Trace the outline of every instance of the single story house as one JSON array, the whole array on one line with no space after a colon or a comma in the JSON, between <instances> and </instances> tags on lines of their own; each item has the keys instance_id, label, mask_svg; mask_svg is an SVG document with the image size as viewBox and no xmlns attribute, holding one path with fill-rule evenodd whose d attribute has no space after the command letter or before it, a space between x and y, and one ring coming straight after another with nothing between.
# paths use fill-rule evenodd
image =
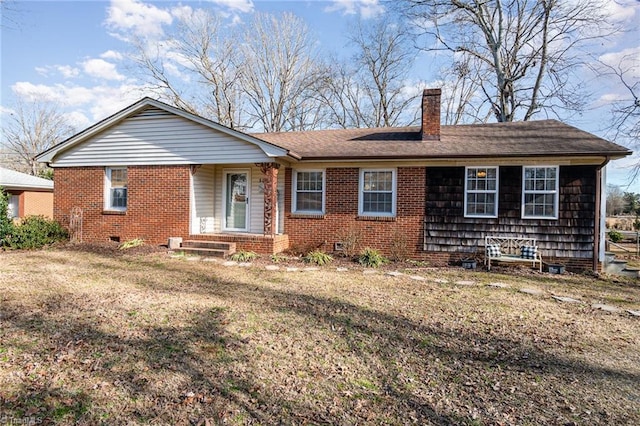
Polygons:
<instances>
[{"instance_id":1,"label":"single story house","mask_svg":"<svg viewBox=\"0 0 640 426\"><path fill-rule=\"evenodd\" d=\"M570 269L600 269L604 254L603 235L605 164L631 154L630 150L556 120L446 126L440 124L440 89L424 90L421 126L252 134L245 134L147 97L40 154L37 159L55 168L54 218L68 224L71 209L82 209L84 239L94 241L141 239L153 244L166 244L169 238L236 244L237 248L265 254L277 253L289 249L304 251L316 248L330 252L356 243L375 248L387 255L397 254L437 265L451 264L477 251L481 256L486 235L535 237L545 261L563 263Z\"/></svg>"},{"instance_id":2,"label":"single story house","mask_svg":"<svg viewBox=\"0 0 640 426\"><path fill-rule=\"evenodd\" d=\"M0 187L9 195L9 207L8 212L10 217L17 219L32 215L41 215L49 218L53 218L53 199L54 185L53 181L0 167Z\"/></svg>"}]
</instances>

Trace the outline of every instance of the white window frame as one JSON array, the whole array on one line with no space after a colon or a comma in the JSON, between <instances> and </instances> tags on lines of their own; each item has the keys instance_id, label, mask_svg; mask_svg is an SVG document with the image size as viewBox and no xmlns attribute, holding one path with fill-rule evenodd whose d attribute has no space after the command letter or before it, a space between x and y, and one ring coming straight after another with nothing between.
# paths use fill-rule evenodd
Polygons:
<instances>
[{"instance_id":1,"label":"white window frame","mask_svg":"<svg viewBox=\"0 0 640 426\"><path fill-rule=\"evenodd\" d=\"M560 170L558 165L537 165L535 166L523 166L522 171L522 190L521 213L521 217L524 219L533 219L556 220L558 219L559 203L559 184ZM526 183L525 179L527 169L542 169L540 168L549 169L556 169L555 178L555 190L526 190ZM554 212L553 216L531 215L526 215L525 210L525 200L527 194L540 194L545 195L550 194L554 194Z\"/></svg>"},{"instance_id":2,"label":"white window frame","mask_svg":"<svg viewBox=\"0 0 640 426\"><path fill-rule=\"evenodd\" d=\"M291 209L292 213L303 214L325 214L326 188L326 173L325 169L293 169L292 172L292 195L291 200L292 204ZM306 173L308 172L315 172L322 173L322 195L321 210L301 210L297 209L297 200L298 192L297 187L298 173Z\"/></svg>"},{"instance_id":3,"label":"white window frame","mask_svg":"<svg viewBox=\"0 0 640 426\"><path fill-rule=\"evenodd\" d=\"M498 218L499 179L499 166L465 166L464 185L464 217L479 218ZM487 170L492 169L496 171L496 186L494 190L470 190L468 187L468 172L470 169L483 170ZM468 213L467 209L468 207L468 194L495 194L494 201L494 214L488 214Z\"/></svg>"},{"instance_id":4,"label":"white window frame","mask_svg":"<svg viewBox=\"0 0 640 426\"><path fill-rule=\"evenodd\" d=\"M128 171L126 166L121 166L117 167L105 167L104 205L104 210L109 211L126 211L129 204L128 181L129 180ZM126 202L127 206L123 207L114 207L112 204L112 197L111 190L113 189L111 185L111 178L113 170L127 170L127 198Z\"/></svg>"},{"instance_id":5,"label":"white window frame","mask_svg":"<svg viewBox=\"0 0 640 426\"><path fill-rule=\"evenodd\" d=\"M383 168L379 169L373 168L368 168L366 169L360 169L359 179L358 204L358 212L359 216L374 217L396 217L397 186L397 169L393 168ZM392 212L372 212L364 211L364 175L369 172L392 172ZM380 192L387 192L385 191L377 191Z\"/></svg>"}]
</instances>

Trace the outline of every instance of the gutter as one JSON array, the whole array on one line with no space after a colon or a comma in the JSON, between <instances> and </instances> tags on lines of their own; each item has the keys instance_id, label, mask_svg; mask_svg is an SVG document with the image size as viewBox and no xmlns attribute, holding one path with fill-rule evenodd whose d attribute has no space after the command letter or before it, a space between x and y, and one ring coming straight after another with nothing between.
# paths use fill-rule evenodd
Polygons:
<instances>
[{"instance_id":1,"label":"gutter","mask_svg":"<svg viewBox=\"0 0 640 426\"><path fill-rule=\"evenodd\" d=\"M607 165L611 158L606 155L604 162L596 168L595 212L594 236L593 259L593 269L594 273L598 273L598 266L600 254L601 235L602 231L601 226L602 214L602 170Z\"/></svg>"}]
</instances>

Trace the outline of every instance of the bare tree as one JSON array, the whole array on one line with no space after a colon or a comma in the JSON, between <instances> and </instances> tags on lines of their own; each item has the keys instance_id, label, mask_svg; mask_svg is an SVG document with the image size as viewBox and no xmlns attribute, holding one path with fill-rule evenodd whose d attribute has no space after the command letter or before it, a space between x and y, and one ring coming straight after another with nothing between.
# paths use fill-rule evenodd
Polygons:
<instances>
[{"instance_id":1,"label":"bare tree","mask_svg":"<svg viewBox=\"0 0 640 426\"><path fill-rule=\"evenodd\" d=\"M244 128L247 124L242 122L239 83L238 55L228 28L224 26L219 17L201 9L185 9L177 18L177 22L165 39L160 42L139 37L133 39L134 53L133 58L149 89L168 102L189 112L201 115L233 128Z\"/></svg>"},{"instance_id":2,"label":"bare tree","mask_svg":"<svg viewBox=\"0 0 640 426\"><path fill-rule=\"evenodd\" d=\"M614 138L622 138L627 140L631 143L638 143L640 138L640 64L638 61L637 52L624 55L616 65L612 65L600 62L602 68L603 66L605 75L613 75L618 80L625 91L621 98L613 102L612 109L613 120L611 124L611 129L614 133Z\"/></svg>"},{"instance_id":3,"label":"bare tree","mask_svg":"<svg viewBox=\"0 0 640 426\"><path fill-rule=\"evenodd\" d=\"M404 14L414 22L420 23L429 42L421 47L427 50L445 50L453 53L452 58L457 62L461 56L470 64L479 94L473 98L477 103L475 107L478 111L489 109L497 121L528 120L543 110L547 115L558 115L562 112L581 110L585 98L584 88L571 76L584 63L581 47L594 39L616 31L608 25L603 6L599 1L587 0L562 1L558 0L403 0ZM474 118L481 121L484 114L480 113Z\"/></svg>"},{"instance_id":4,"label":"bare tree","mask_svg":"<svg viewBox=\"0 0 640 426\"><path fill-rule=\"evenodd\" d=\"M58 110L56 105L49 102L36 100L30 102L20 101L9 115L7 122L2 129L5 149L15 160L11 163L15 169L37 176L44 169L44 165L36 161L34 157L41 152L62 141L75 132L73 127L69 125L66 119Z\"/></svg>"},{"instance_id":5,"label":"bare tree","mask_svg":"<svg viewBox=\"0 0 640 426\"><path fill-rule=\"evenodd\" d=\"M440 70L440 80L443 87L442 100L442 105L444 124L453 125L477 121L487 121L490 117L491 113L488 109L483 107L486 103L482 97L479 82L483 80L476 75L485 71L474 66L474 62L468 57L461 57Z\"/></svg>"},{"instance_id":6,"label":"bare tree","mask_svg":"<svg viewBox=\"0 0 640 426\"><path fill-rule=\"evenodd\" d=\"M410 34L399 22L392 21L388 16L374 21L358 22L349 36L349 41L355 52L348 62L332 61L335 65L330 79L327 83L325 101L334 124L344 128L355 127L388 127L411 123L414 118L413 114L407 114L409 104L415 102L420 94L419 90L411 90L406 86L408 74L415 59L416 53Z\"/></svg>"},{"instance_id":7,"label":"bare tree","mask_svg":"<svg viewBox=\"0 0 640 426\"><path fill-rule=\"evenodd\" d=\"M350 37L351 44L357 49L352 62L357 68L357 76L364 96L364 100L370 108L366 108L367 114L362 117L368 127L388 127L398 125L408 104L414 101L419 93L408 97L403 91L403 87L416 55L416 51L413 45L410 33L398 22L394 22L387 15L373 23L367 22L365 26L360 22Z\"/></svg>"},{"instance_id":8,"label":"bare tree","mask_svg":"<svg viewBox=\"0 0 640 426\"><path fill-rule=\"evenodd\" d=\"M324 116L316 94L318 83L324 80L325 69L317 58L316 45L303 21L291 14L282 15L256 14L251 22L235 27L225 24L220 17L202 9L185 8L176 17L176 23L160 41L139 37L134 39L134 62L148 89L171 104L236 129L273 131L310 129L319 125Z\"/></svg>"},{"instance_id":9,"label":"bare tree","mask_svg":"<svg viewBox=\"0 0 640 426\"><path fill-rule=\"evenodd\" d=\"M246 31L246 37L241 45L242 63L242 90L246 96L249 107L248 113L252 120L266 132L275 132L289 130L305 130L317 127L321 114L308 113L322 106L315 101L319 84L325 79L325 69L318 58L316 43L311 39L307 26L301 19L290 13L285 13L278 17L269 14L257 13L250 25L250 31Z\"/></svg>"},{"instance_id":10,"label":"bare tree","mask_svg":"<svg viewBox=\"0 0 640 426\"><path fill-rule=\"evenodd\" d=\"M606 198L606 212L607 216L613 216L621 214L625 208L625 203L624 194L622 190L619 186L613 185L607 185Z\"/></svg>"}]
</instances>

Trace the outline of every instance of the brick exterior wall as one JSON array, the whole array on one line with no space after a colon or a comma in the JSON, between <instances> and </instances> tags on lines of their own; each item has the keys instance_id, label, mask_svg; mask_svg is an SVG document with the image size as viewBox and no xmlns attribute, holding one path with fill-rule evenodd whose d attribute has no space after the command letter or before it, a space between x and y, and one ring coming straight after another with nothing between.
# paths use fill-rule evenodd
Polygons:
<instances>
[{"instance_id":1,"label":"brick exterior wall","mask_svg":"<svg viewBox=\"0 0 640 426\"><path fill-rule=\"evenodd\" d=\"M44 192L26 191L21 194L19 204L20 202L20 216L41 215L49 218L53 217L53 192Z\"/></svg>"},{"instance_id":2,"label":"brick exterior wall","mask_svg":"<svg viewBox=\"0 0 640 426\"><path fill-rule=\"evenodd\" d=\"M403 254L413 258L422 250L422 235L425 200L425 184L426 174L424 167L398 167L397 172L397 205L395 218L374 218L358 217L359 168L327 168L325 177L326 185L325 215L299 215L291 213L292 170L288 167L285 172L285 233L289 236L292 251L305 252L317 248L330 252L334 250L334 243L343 241L346 235L359 235L361 247L368 246L379 250L386 255Z\"/></svg>"},{"instance_id":3,"label":"brick exterior wall","mask_svg":"<svg viewBox=\"0 0 640 426\"><path fill-rule=\"evenodd\" d=\"M213 236L203 235L193 235L189 236L189 240L200 240L209 241L213 240L221 242L235 242L237 250L253 251L262 255L269 255L283 252L289 248L289 240L288 235L258 235L228 234L226 235L218 234Z\"/></svg>"},{"instance_id":4,"label":"brick exterior wall","mask_svg":"<svg viewBox=\"0 0 640 426\"><path fill-rule=\"evenodd\" d=\"M104 188L105 176L104 167L89 167L59 168L55 169L54 203L54 218L67 227L72 207L81 207L83 211L83 241L96 242L109 241L112 237L124 241L140 237L149 244L166 244L169 236L187 236L189 232L189 204L190 189L189 166L129 166L128 171L128 204L126 212L104 212Z\"/></svg>"}]
</instances>

